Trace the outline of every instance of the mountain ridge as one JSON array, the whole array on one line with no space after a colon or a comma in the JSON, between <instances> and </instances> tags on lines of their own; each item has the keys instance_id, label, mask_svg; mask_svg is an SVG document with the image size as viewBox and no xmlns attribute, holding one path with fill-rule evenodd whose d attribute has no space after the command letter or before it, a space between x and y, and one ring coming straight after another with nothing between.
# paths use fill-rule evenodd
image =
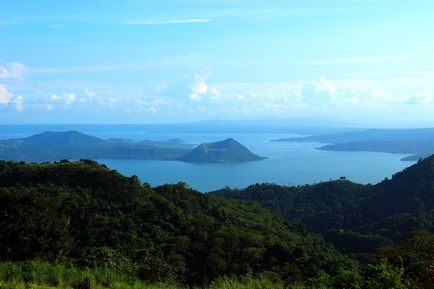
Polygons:
<instances>
[{"instance_id":1,"label":"mountain ridge","mask_svg":"<svg viewBox=\"0 0 434 289\"><path fill-rule=\"evenodd\" d=\"M201 163L208 162L221 163L254 161L264 159L263 157L258 156L250 151L244 146L231 137L222 141L211 143L203 143L195 148L179 139L171 139L164 141L160 141L144 140L137 142L127 139L111 138L106 140L79 132L70 130L58 132L48 131L19 139L0 140L0 159L19 161L56 161L64 159L76 160L81 159L129 159L152 160L175 160L189 162L197 162Z\"/></svg>"},{"instance_id":2,"label":"mountain ridge","mask_svg":"<svg viewBox=\"0 0 434 289\"><path fill-rule=\"evenodd\" d=\"M380 245L402 240L410 233L415 230L426 230L434 232L434 154L397 173L391 178L374 185L362 185L353 183L344 179L311 185L292 187L287 187L270 184L254 185L241 190L231 189L225 189L211 193L219 196L241 200L255 201L272 211L279 214L289 220L297 220L304 224L313 231L324 235L326 239L347 252L358 252L364 248L374 249Z\"/></svg>"},{"instance_id":3,"label":"mountain ridge","mask_svg":"<svg viewBox=\"0 0 434 289\"><path fill-rule=\"evenodd\" d=\"M159 142L147 140L137 142L127 139L108 139L106 140L76 131L63 131L59 132L47 131L29 137L18 139L0 140L0 159L20 161L54 161L64 159L113 159L175 159L184 155L191 150L192 146L178 141L173 141Z\"/></svg>"}]
</instances>

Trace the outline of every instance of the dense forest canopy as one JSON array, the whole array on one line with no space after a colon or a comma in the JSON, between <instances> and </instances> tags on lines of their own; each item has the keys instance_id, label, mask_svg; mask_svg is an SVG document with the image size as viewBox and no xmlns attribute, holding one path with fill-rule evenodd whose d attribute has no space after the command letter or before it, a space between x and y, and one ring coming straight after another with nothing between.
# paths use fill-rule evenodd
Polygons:
<instances>
[{"instance_id":1,"label":"dense forest canopy","mask_svg":"<svg viewBox=\"0 0 434 289\"><path fill-rule=\"evenodd\" d=\"M400 241L407 237L412 231L419 230L434 231L434 155L396 174L391 179L387 179L375 185L364 185L356 184L344 179L312 185L289 187L268 184L254 185L241 190L224 189L211 194L242 200L255 201L274 212L283 216L288 220L296 220L300 221L313 231L323 234L327 240L333 242L338 248L345 252L355 252L359 253L374 249L380 245Z\"/></svg>"},{"instance_id":2,"label":"dense forest canopy","mask_svg":"<svg viewBox=\"0 0 434 289\"><path fill-rule=\"evenodd\" d=\"M239 275L271 271L288 280L302 280L315 277L322 272L332 273L342 266L352 267L352 261L339 254L320 237L306 232L299 226L283 220L256 204L224 199L219 197L207 196L190 189L183 184L165 185L153 189L146 185L141 185L136 177L127 178L92 161L69 162L65 161L57 163L32 164L0 162L0 181L1 223L0 248L0 259L5 260L21 261L42 257L51 260L70 260L80 265L93 266L109 263L125 266L135 266L144 279L160 278L162 269L175 280L195 284L203 284L225 275Z\"/></svg>"},{"instance_id":3,"label":"dense forest canopy","mask_svg":"<svg viewBox=\"0 0 434 289\"><path fill-rule=\"evenodd\" d=\"M102 268L113 268L114 272L105 282L117 277L142 282L168 282L177 286L189 285L232 286L251 286L246 284L268 284L269 288L284 286L291 288L429 288L429 267L432 263L434 240L431 233L406 234L418 228L433 232L432 221L434 156L376 185L359 185L343 179L309 186L285 187L269 184L255 185L242 190L227 189L210 194L202 194L181 183L151 188L147 183L141 184L137 177L126 177L94 161L84 160L76 162L32 163L0 161L0 172L0 280L12 282L5 272L16 272L17 276L26 276L24 269L41 267L48 272L60 270L64 273L71 265L76 275L85 268L91 272L90 282L106 288L97 277ZM382 206L383 210L376 210L374 203ZM409 251L411 244L420 244ZM337 249L326 242L333 242Z\"/></svg>"}]
</instances>

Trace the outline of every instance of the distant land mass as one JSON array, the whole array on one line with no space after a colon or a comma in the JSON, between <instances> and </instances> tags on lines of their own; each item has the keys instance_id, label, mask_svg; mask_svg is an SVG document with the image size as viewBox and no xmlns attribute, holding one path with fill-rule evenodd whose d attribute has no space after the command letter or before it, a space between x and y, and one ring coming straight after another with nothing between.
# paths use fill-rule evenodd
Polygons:
<instances>
[{"instance_id":1,"label":"distant land mass","mask_svg":"<svg viewBox=\"0 0 434 289\"><path fill-rule=\"evenodd\" d=\"M351 130L358 130L352 124L344 122L322 119L300 118L265 118L254 120L237 120L219 119L191 122L177 123L133 124L72 124L66 125L62 124L35 125L13 124L0 124L0 131L7 135L13 134L17 137L21 137L20 133L27 133L26 135L39 133L42 131L79 131L92 134L91 132L103 132L108 129L113 129L121 131L137 130L139 129L145 133L234 133L277 133L309 135L330 134L343 132Z\"/></svg>"},{"instance_id":2,"label":"distant land mass","mask_svg":"<svg viewBox=\"0 0 434 289\"><path fill-rule=\"evenodd\" d=\"M235 140L231 138L225 140L217 142L209 143L204 143L200 145L190 152L184 156L179 159L186 162L192 162L205 163L210 162L221 163L238 162L242 162L255 161L265 159L253 153L247 148Z\"/></svg>"},{"instance_id":3,"label":"distant land mass","mask_svg":"<svg viewBox=\"0 0 434 289\"><path fill-rule=\"evenodd\" d=\"M25 138L5 140L0 140L0 159L20 161L51 161L65 159L80 159L82 158L95 159L159 159L166 160L179 158L189 152L194 146L186 144L180 140L176 139L160 142L145 140L138 143L128 139L111 139L105 140L75 131L57 132L48 131Z\"/></svg>"},{"instance_id":4,"label":"distant land mass","mask_svg":"<svg viewBox=\"0 0 434 289\"><path fill-rule=\"evenodd\" d=\"M203 144L195 148L190 144L185 144L181 139L173 139L165 141L158 141L145 140L138 142L133 141L129 139L108 139L106 140L76 131L56 132L49 131L19 139L0 140L0 159L8 160L36 162L47 161L53 161L65 159L75 160L82 159L129 159L152 160L176 160L190 162L243 162L264 159L251 152L245 147L233 139L229 139L221 142Z\"/></svg>"},{"instance_id":5,"label":"distant land mass","mask_svg":"<svg viewBox=\"0 0 434 289\"><path fill-rule=\"evenodd\" d=\"M317 148L322 150L339 151L359 151L382 152L400 154L407 154L411 155L402 159L412 161L429 156L434 153L434 128L424 128L422 129L372 129L360 131L356 131L322 135L316 135L298 138L286 138L274 140L280 142L314 142L327 143L327 145Z\"/></svg>"}]
</instances>

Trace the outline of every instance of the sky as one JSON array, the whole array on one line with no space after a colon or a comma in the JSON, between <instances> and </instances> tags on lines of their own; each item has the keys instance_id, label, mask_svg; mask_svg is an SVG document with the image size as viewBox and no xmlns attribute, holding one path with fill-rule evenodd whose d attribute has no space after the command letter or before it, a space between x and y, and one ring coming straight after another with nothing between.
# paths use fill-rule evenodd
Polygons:
<instances>
[{"instance_id":1,"label":"sky","mask_svg":"<svg viewBox=\"0 0 434 289\"><path fill-rule=\"evenodd\" d=\"M434 127L434 1L430 0L153 0L64 0L0 0L0 124L95 123L167 123L196 121L210 119L314 118L341 121L364 126L415 126Z\"/></svg>"}]
</instances>

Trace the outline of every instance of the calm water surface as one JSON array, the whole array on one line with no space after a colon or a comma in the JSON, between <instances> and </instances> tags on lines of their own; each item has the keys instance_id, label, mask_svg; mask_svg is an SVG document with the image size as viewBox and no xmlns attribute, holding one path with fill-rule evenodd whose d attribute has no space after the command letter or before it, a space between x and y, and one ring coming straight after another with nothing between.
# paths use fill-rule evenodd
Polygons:
<instances>
[{"instance_id":1,"label":"calm water surface","mask_svg":"<svg viewBox=\"0 0 434 289\"><path fill-rule=\"evenodd\" d=\"M135 140L165 140L173 138L180 138L187 143L196 144L221 140L229 137L233 137L257 154L268 158L261 161L242 163L220 164L198 164L173 161L113 160L98 160L102 163L128 176L137 175L143 182L147 182L154 186L169 183L185 182L191 187L205 192L221 188L226 186L240 188L257 183L273 183L285 185L294 185L312 183L334 179L344 176L354 181L362 183L376 183L412 164L412 162L404 162L400 160L403 156L385 153L359 152L343 152L323 151L315 149L324 144L312 143L292 143L270 142L270 140L295 135L283 134L253 134L249 133L229 134L164 133L147 133L145 127L135 126L81 126L0 126L0 139L24 137L47 130L53 130L57 131L74 129L86 133L103 138L129 138Z\"/></svg>"}]
</instances>

